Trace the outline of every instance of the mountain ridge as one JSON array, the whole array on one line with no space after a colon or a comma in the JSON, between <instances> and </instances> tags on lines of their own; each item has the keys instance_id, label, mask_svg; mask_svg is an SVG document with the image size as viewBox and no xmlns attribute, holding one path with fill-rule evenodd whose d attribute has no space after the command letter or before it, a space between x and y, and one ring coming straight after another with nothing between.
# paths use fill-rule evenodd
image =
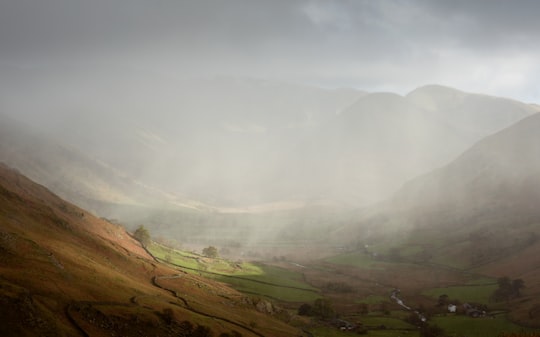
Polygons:
<instances>
[{"instance_id":1,"label":"mountain ridge","mask_svg":"<svg viewBox=\"0 0 540 337\"><path fill-rule=\"evenodd\" d=\"M149 79L129 88L118 88L119 79L94 92L78 93L89 100L78 101L75 97L62 100L70 91L55 90L52 96L58 109L27 110L20 118L12 118L47 136L41 137L24 127L11 127L9 122L2 122L0 153L2 160L66 198L104 217L123 220L133 226L142 221L154 224L193 226L202 218L235 210L263 210L265 205L281 205L281 209L301 210L304 204L337 205L336 209L361 207L384 200L410 179L447 164L479 140L531 114L536 108L519 102L462 92L438 86L420 88L406 96L389 93L368 93L356 91L337 91L265 81L227 79L188 81ZM428 89L436 92L457 92L464 98L438 110L430 111L417 96ZM108 99L97 102L91 98L108 88L107 97L118 90L119 96L107 106ZM11 97L4 110L20 111L21 107L12 106ZM441 104L437 97L428 95L429 100ZM146 83L158 83L149 89ZM266 207L271 215L275 207ZM39 83L33 85L33 91L40 87ZM503 108L490 108L501 103Z\"/></svg>"},{"instance_id":2,"label":"mountain ridge","mask_svg":"<svg viewBox=\"0 0 540 337\"><path fill-rule=\"evenodd\" d=\"M521 324L535 326L537 316L528 313L535 312L540 303L537 299L540 292L540 244L538 237L540 226L540 183L538 176L540 165L540 112L525 118L513 125L481 140L451 163L408 182L389 199L373 207L365 208L347 225L334 232L337 241L354 237L353 242L386 247L384 254L393 253L393 258L400 258L424 265L436 264L484 274L496 278L506 276L523 279L528 286L522 298L511 301L512 319ZM407 249L418 252L406 256Z\"/></svg>"}]
</instances>

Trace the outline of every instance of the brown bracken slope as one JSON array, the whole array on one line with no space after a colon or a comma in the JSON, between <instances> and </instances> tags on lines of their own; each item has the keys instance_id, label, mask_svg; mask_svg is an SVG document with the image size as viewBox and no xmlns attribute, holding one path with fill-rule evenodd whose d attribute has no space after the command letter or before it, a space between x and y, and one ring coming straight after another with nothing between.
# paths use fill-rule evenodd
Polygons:
<instances>
[{"instance_id":1,"label":"brown bracken slope","mask_svg":"<svg viewBox=\"0 0 540 337\"><path fill-rule=\"evenodd\" d=\"M221 284L177 270L155 261L122 227L97 218L83 210L59 198L44 188L0 163L0 336L241 336L298 336L302 333L269 314L257 311L252 300Z\"/></svg>"}]
</instances>

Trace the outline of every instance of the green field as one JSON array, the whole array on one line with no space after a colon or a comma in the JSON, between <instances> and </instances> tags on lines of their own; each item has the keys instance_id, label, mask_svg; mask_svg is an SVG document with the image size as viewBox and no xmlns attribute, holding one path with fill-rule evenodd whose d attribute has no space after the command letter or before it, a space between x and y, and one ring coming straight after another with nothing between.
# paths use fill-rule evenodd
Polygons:
<instances>
[{"instance_id":1,"label":"green field","mask_svg":"<svg viewBox=\"0 0 540 337\"><path fill-rule=\"evenodd\" d=\"M369 330L367 334L362 336L375 337L394 337L399 336L416 337L420 334L416 331L407 331L385 330Z\"/></svg>"},{"instance_id":2,"label":"green field","mask_svg":"<svg viewBox=\"0 0 540 337\"><path fill-rule=\"evenodd\" d=\"M360 318L361 323L365 326L370 327L375 327L384 326L389 329L401 329L405 330L414 329L415 327L408 323L403 320L390 316L377 316L367 315Z\"/></svg>"},{"instance_id":3,"label":"green field","mask_svg":"<svg viewBox=\"0 0 540 337\"><path fill-rule=\"evenodd\" d=\"M504 332L517 332L524 331L524 328L516 325L507 320L505 317L487 318L472 318L465 316L441 316L439 317L433 317L431 323L436 325L443 329L446 335L450 337L466 336L471 337L490 337L497 336Z\"/></svg>"},{"instance_id":4,"label":"green field","mask_svg":"<svg viewBox=\"0 0 540 337\"><path fill-rule=\"evenodd\" d=\"M267 297L281 301L292 302L305 302L310 303L319 298L322 296L316 291L308 288L300 289L289 288L278 285L272 285L253 282L251 278L242 279L236 278L219 277L214 275L210 277L231 285L234 288L242 292L255 295Z\"/></svg>"},{"instance_id":5,"label":"green field","mask_svg":"<svg viewBox=\"0 0 540 337\"><path fill-rule=\"evenodd\" d=\"M441 295L445 294L449 296L448 297L450 302L455 301L459 301L462 303L468 302L488 304L490 301L490 296L497 288L497 284L484 284L482 285L474 285L456 286L440 288L434 288L423 291L422 294L436 299Z\"/></svg>"},{"instance_id":6,"label":"green field","mask_svg":"<svg viewBox=\"0 0 540 337\"><path fill-rule=\"evenodd\" d=\"M154 243L149 248L154 255L188 271L229 284L236 289L247 294L274 299L285 302L310 303L323 296L318 290L306 283L302 273L274 266L256 263L229 261L225 259L204 257L193 253L171 249ZM512 323L503 315L492 318L472 318L460 315L434 316L429 323L441 327L449 337L466 336L470 337L497 336L503 332L518 332L524 329ZM492 278L479 277L464 285L434 288L423 290L422 295L435 299L444 294L448 296L450 302L455 301L487 304L492 311L495 305L489 299L498 286ZM376 313L356 317L353 321L360 322L364 328L368 329L366 336L380 337L393 336L418 336L419 332L416 328L403 320L405 312L392 312L389 316L373 315ZM395 263L374 260L363 252L354 252L325 259L325 263L347 265L365 269L375 269L388 268ZM314 336L334 337L349 336L355 332L344 332L332 326L318 326L310 329ZM357 301L357 303L376 304L387 300L386 296L374 294ZM405 251L409 254L414 254L419 250L415 247L411 246Z\"/></svg>"},{"instance_id":7,"label":"green field","mask_svg":"<svg viewBox=\"0 0 540 337\"><path fill-rule=\"evenodd\" d=\"M156 243L152 243L148 248L148 249L156 258L184 267L188 268L199 269L200 265L198 261L197 256L191 253L177 250L166 247Z\"/></svg>"},{"instance_id":8,"label":"green field","mask_svg":"<svg viewBox=\"0 0 540 337\"><path fill-rule=\"evenodd\" d=\"M153 255L158 258L180 267L186 268L188 272L193 272L200 273L207 277L229 284L239 291L251 294L268 297L283 301L294 302L312 302L316 299L321 297L317 289L304 282L300 273L277 267L246 262L234 262L218 258L212 259L191 253L172 249L156 244L152 244L149 248Z\"/></svg>"},{"instance_id":9,"label":"green field","mask_svg":"<svg viewBox=\"0 0 540 337\"><path fill-rule=\"evenodd\" d=\"M359 319L361 325L359 329L366 328L367 333L362 333L361 336L380 337L391 337L402 336L415 337L419 336L419 332L412 326L407 323L397 319L388 317L363 317ZM337 327L321 326L309 330L316 337L335 337L358 336L358 332L348 331L340 331Z\"/></svg>"},{"instance_id":10,"label":"green field","mask_svg":"<svg viewBox=\"0 0 540 337\"><path fill-rule=\"evenodd\" d=\"M369 295L369 296L362 299L356 301L357 303L372 304L378 304L388 300L388 296L376 295Z\"/></svg>"}]
</instances>

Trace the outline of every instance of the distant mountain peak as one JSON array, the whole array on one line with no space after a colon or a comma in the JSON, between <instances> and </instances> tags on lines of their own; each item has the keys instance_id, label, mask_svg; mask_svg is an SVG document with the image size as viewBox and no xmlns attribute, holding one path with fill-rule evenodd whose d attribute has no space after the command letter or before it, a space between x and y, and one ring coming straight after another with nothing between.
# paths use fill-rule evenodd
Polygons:
<instances>
[{"instance_id":1,"label":"distant mountain peak","mask_svg":"<svg viewBox=\"0 0 540 337\"><path fill-rule=\"evenodd\" d=\"M408 96L415 93L422 92L434 94L435 93L459 93L464 94L466 93L462 91L451 87L438 84L428 84L419 87L413 90L405 96Z\"/></svg>"}]
</instances>

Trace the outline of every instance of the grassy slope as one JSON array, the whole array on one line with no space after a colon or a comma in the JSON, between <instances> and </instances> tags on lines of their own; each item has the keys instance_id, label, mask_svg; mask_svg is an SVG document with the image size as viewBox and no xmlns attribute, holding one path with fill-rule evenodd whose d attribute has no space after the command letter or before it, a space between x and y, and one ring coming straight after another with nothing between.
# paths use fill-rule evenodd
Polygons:
<instances>
[{"instance_id":1,"label":"grassy slope","mask_svg":"<svg viewBox=\"0 0 540 337\"><path fill-rule=\"evenodd\" d=\"M488 337L493 336L497 336L504 332L508 333L529 330L517 325L513 324L503 317L497 317L493 319L488 318L482 319L476 319L464 316L448 316L444 317L435 317L431 320L443 329L449 337L466 335L469 336Z\"/></svg>"},{"instance_id":2,"label":"grassy slope","mask_svg":"<svg viewBox=\"0 0 540 337\"><path fill-rule=\"evenodd\" d=\"M158 279L163 290L152 283L153 277L180 274L177 270L156 262L120 227L99 219L53 195L47 190L4 166L0 166L0 312L3 323L0 327L0 336L75 336L83 334L82 330L92 336L110 336L112 331L125 336L140 334L163 336L181 331L180 322L185 320L209 326L214 333L238 331L245 336L286 336L297 335L298 331L267 314L256 311L253 304L245 300L245 296L219 283L194 275L167 280ZM179 294L187 294L184 299L172 295L171 287ZM172 324L162 313L169 309L169 315L173 317Z\"/></svg>"},{"instance_id":3,"label":"grassy slope","mask_svg":"<svg viewBox=\"0 0 540 337\"><path fill-rule=\"evenodd\" d=\"M151 252L158 258L170 261L173 264L189 271L197 273L229 284L242 292L270 298L288 302L311 302L320 297L318 290L305 282L301 274L290 270L274 266L244 262L233 262L219 258L213 259L204 257L196 254L168 248L155 244L150 247Z\"/></svg>"}]
</instances>

